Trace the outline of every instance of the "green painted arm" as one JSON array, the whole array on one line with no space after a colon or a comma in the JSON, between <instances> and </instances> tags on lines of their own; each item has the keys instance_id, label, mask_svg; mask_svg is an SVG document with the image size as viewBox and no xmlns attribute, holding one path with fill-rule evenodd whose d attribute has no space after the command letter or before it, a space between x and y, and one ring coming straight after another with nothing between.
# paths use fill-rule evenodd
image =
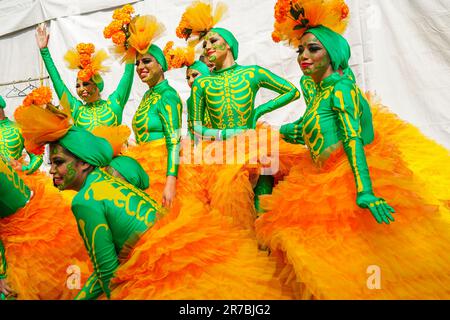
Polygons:
<instances>
[{"instance_id":1,"label":"green painted arm","mask_svg":"<svg viewBox=\"0 0 450 320\"><path fill-rule=\"evenodd\" d=\"M256 127L257 120L262 116L277 109L286 105L291 102L296 100L300 98L300 93L294 85L288 81L280 77L268 70L259 66L256 71L256 75L258 78L258 82L260 86L265 88L276 92L280 94L279 96L261 105L253 110L254 113L252 123L252 128Z\"/></svg>"},{"instance_id":2,"label":"green painted arm","mask_svg":"<svg viewBox=\"0 0 450 320\"><path fill-rule=\"evenodd\" d=\"M369 209L379 224L383 222L390 224L389 220L394 221L392 214L395 210L388 205L384 199L376 197L373 193L372 185L364 151L363 142L360 133L360 105L358 99L358 90L355 84L348 80L343 80L336 84L333 94L333 109L338 113L338 128L345 152L347 156L353 172L357 190L357 201L358 206Z\"/></svg>"},{"instance_id":3,"label":"green painted arm","mask_svg":"<svg viewBox=\"0 0 450 320\"><path fill-rule=\"evenodd\" d=\"M75 300L94 300L98 298L104 292L100 281L95 272L88 278L88 279L83 287L80 291L75 298Z\"/></svg>"},{"instance_id":4,"label":"green painted arm","mask_svg":"<svg viewBox=\"0 0 450 320\"><path fill-rule=\"evenodd\" d=\"M129 63L125 65L125 70L121 79L115 91L110 95L108 99L111 103L111 107L116 114L122 114L122 110L123 110L128 100L130 95L133 82L134 74L134 63Z\"/></svg>"},{"instance_id":5,"label":"green painted arm","mask_svg":"<svg viewBox=\"0 0 450 320\"><path fill-rule=\"evenodd\" d=\"M178 174L179 160L181 128L181 117L182 103L179 97L174 94L168 94L162 97L163 103L159 106L158 113L162 123L168 155L166 176L177 176Z\"/></svg>"},{"instance_id":6,"label":"green painted arm","mask_svg":"<svg viewBox=\"0 0 450 320\"><path fill-rule=\"evenodd\" d=\"M28 165L26 166L22 166L22 171L23 171L27 174L31 174L38 170L41 165L43 162L43 155L36 155L27 151L28 154L30 158L30 161Z\"/></svg>"},{"instance_id":7,"label":"green painted arm","mask_svg":"<svg viewBox=\"0 0 450 320\"><path fill-rule=\"evenodd\" d=\"M115 271L119 265L118 257L116 252L112 234L103 210L99 206L102 204L97 202L83 203L74 201L72 205L72 210L76 218L80 234L83 239L94 268L94 272L91 277L91 281L87 282L77 297L80 299L94 299L104 292L109 299L110 291L109 285Z\"/></svg>"},{"instance_id":8,"label":"green painted arm","mask_svg":"<svg viewBox=\"0 0 450 320\"><path fill-rule=\"evenodd\" d=\"M66 94L71 108L72 114L76 113L79 106L83 104L83 103L75 98L69 90L62 80L60 75L54 63L50 53L47 47L39 50L40 52L48 73L52 81L55 90L59 99L62 99L63 94Z\"/></svg>"},{"instance_id":9,"label":"green painted arm","mask_svg":"<svg viewBox=\"0 0 450 320\"><path fill-rule=\"evenodd\" d=\"M303 137L303 117L300 117L299 119L291 123L286 124L281 126L280 131L280 133L285 141L292 144L305 144Z\"/></svg>"}]
</instances>

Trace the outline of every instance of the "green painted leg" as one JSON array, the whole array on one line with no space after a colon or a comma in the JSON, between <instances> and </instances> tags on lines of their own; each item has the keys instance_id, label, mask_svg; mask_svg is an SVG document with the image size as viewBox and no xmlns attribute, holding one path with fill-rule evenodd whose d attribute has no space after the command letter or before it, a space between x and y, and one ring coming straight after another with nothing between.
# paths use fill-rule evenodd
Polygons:
<instances>
[{"instance_id":1,"label":"green painted leg","mask_svg":"<svg viewBox=\"0 0 450 320\"><path fill-rule=\"evenodd\" d=\"M254 189L255 199L254 197L256 211L259 215L265 212L260 206L259 200L260 202L259 196L262 195L271 194L274 184L274 177L269 175L261 175L259 178L255 188Z\"/></svg>"}]
</instances>

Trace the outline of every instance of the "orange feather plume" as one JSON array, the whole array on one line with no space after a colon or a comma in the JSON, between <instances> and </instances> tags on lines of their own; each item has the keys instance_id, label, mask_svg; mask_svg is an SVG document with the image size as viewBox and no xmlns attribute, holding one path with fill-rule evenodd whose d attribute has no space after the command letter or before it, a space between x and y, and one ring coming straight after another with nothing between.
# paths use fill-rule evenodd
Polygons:
<instances>
[{"instance_id":1,"label":"orange feather plume","mask_svg":"<svg viewBox=\"0 0 450 320\"><path fill-rule=\"evenodd\" d=\"M218 2L213 13L213 8L211 4L200 1L195 1L188 7L187 7L176 30L177 37L188 40L191 37L196 37L195 42L197 42L222 19L228 8L223 2Z\"/></svg>"},{"instance_id":2,"label":"orange feather plume","mask_svg":"<svg viewBox=\"0 0 450 320\"><path fill-rule=\"evenodd\" d=\"M275 6L274 15L275 17L274 30L272 34L272 39L276 42L286 42L290 45L296 48L299 46L300 39L307 29L313 27L321 25L325 26L338 33L342 34L346 29L349 19L349 9L344 0L278 0Z\"/></svg>"},{"instance_id":3,"label":"orange feather plume","mask_svg":"<svg viewBox=\"0 0 450 320\"><path fill-rule=\"evenodd\" d=\"M46 104L32 104L28 105L24 104L18 107L14 114L15 120L21 129L25 142L25 148L30 152L37 154L42 154L44 151L45 144L58 140L63 137L74 123L73 119L71 116L70 106L66 95L64 93L59 106L54 106L49 102Z\"/></svg>"}]
</instances>

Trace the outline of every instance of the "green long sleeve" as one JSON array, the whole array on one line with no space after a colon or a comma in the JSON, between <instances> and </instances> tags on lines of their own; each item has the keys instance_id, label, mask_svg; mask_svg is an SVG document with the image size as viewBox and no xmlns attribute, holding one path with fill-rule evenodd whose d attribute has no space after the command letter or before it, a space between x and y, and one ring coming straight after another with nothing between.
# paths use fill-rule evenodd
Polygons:
<instances>
[{"instance_id":1,"label":"green long sleeve","mask_svg":"<svg viewBox=\"0 0 450 320\"><path fill-rule=\"evenodd\" d=\"M113 110L114 114L120 115L119 123L121 123L122 116L124 108L128 100L130 95L133 82L134 74L134 63L129 63L125 65L125 69L121 79L116 89L108 98L108 102Z\"/></svg>"},{"instance_id":2,"label":"green long sleeve","mask_svg":"<svg viewBox=\"0 0 450 320\"><path fill-rule=\"evenodd\" d=\"M78 227L79 232L83 240L95 270L75 299L97 299L103 292L109 299L111 290L110 283L118 266L120 257L126 257L140 237L155 222L157 209L157 203L145 193L123 181L117 179L97 168L89 174L82 188L73 199L72 208Z\"/></svg>"},{"instance_id":3,"label":"green long sleeve","mask_svg":"<svg viewBox=\"0 0 450 320\"><path fill-rule=\"evenodd\" d=\"M94 272L91 276L91 280L86 283L77 298L83 299L88 298L90 299L97 298L103 291L109 299L110 291L109 285L114 272L117 268L119 264L118 258L113 241L113 237L104 212L96 206L89 205L85 203L73 203L72 210L77 220L79 231L82 236L94 267ZM85 292L86 296L82 293Z\"/></svg>"},{"instance_id":4,"label":"green long sleeve","mask_svg":"<svg viewBox=\"0 0 450 320\"><path fill-rule=\"evenodd\" d=\"M373 193L371 181L364 151L363 142L361 136L361 130L360 117L361 113L359 100L358 89L355 84L348 80L342 80L336 84L333 97L333 109L338 115L338 120L337 124L341 140L345 151L349 160L353 172L358 193Z\"/></svg>"},{"instance_id":5,"label":"green long sleeve","mask_svg":"<svg viewBox=\"0 0 450 320\"><path fill-rule=\"evenodd\" d=\"M5 254L5 250L2 242L0 238L0 279L4 279L6 278L7 268L6 258Z\"/></svg>"},{"instance_id":6,"label":"green long sleeve","mask_svg":"<svg viewBox=\"0 0 450 320\"><path fill-rule=\"evenodd\" d=\"M16 171L0 156L0 218L4 218L13 214L26 205L31 196L31 192L24 182L18 175ZM2 242L0 238L0 279L6 278L7 266L5 250Z\"/></svg>"},{"instance_id":7,"label":"green long sleeve","mask_svg":"<svg viewBox=\"0 0 450 320\"><path fill-rule=\"evenodd\" d=\"M177 176L178 174L179 162L181 122L181 114L182 106L180 98L174 94L170 94L163 97L163 103L159 105L158 112L163 128L168 155L167 160L167 170L166 172L167 176Z\"/></svg>"},{"instance_id":8,"label":"green long sleeve","mask_svg":"<svg viewBox=\"0 0 450 320\"><path fill-rule=\"evenodd\" d=\"M256 127L256 123L259 118L265 114L271 112L292 102L300 98L300 94L297 88L293 84L286 80L278 76L265 68L259 67L256 73L259 86L273 91L278 93L279 96L265 103L254 109L255 117L254 115L253 127Z\"/></svg>"},{"instance_id":9,"label":"green long sleeve","mask_svg":"<svg viewBox=\"0 0 450 320\"><path fill-rule=\"evenodd\" d=\"M62 80L60 75L54 63L49 50L47 47L40 49L41 56L43 60L55 90L59 99L61 99L64 94L67 96L70 106L73 115L77 113L79 106L83 104L83 103L75 98Z\"/></svg>"},{"instance_id":10,"label":"green long sleeve","mask_svg":"<svg viewBox=\"0 0 450 320\"><path fill-rule=\"evenodd\" d=\"M241 66L236 64L228 68L213 72L211 76L203 76L195 80L191 92L194 115L193 117L194 123L193 127L196 134L208 137L218 137L222 130L229 129L238 131L244 129L250 129L255 127L257 119L265 114L281 107L292 101L298 99L300 95L297 89L290 83L267 70L258 66ZM278 97L263 104L255 109L255 100L257 92L261 88L267 88L280 94ZM203 123L205 112L208 112L211 122L211 128L206 127Z\"/></svg>"},{"instance_id":11,"label":"green long sleeve","mask_svg":"<svg viewBox=\"0 0 450 320\"><path fill-rule=\"evenodd\" d=\"M27 152L29 156L30 160L29 164L27 166L23 166L22 169L22 171L26 172L27 174L31 174L38 170L41 165L43 162L43 155L36 155L32 153L28 152Z\"/></svg>"},{"instance_id":12,"label":"green long sleeve","mask_svg":"<svg viewBox=\"0 0 450 320\"><path fill-rule=\"evenodd\" d=\"M13 214L26 205L31 195L31 191L22 179L18 175L16 171L0 156L0 218L4 218L9 216Z\"/></svg>"},{"instance_id":13,"label":"green long sleeve","mask_svg":"<svg viewBox=\"0 0 450 320\"><path fill-rule=\"evenodd\" d=\"M128 100L131 90L134 74L134 64L127 64L123 75L116 90L105 100L101 99L93 102L84 104L82 101L76 99L70 92L62 80L58 71L52 59L48 48L41 49L41 54L57 94L60 100L65 93L68 98L74 120L76 126L84 128L90 131L99 126L112 126L121 124L124 106Z\"/></svg>"},{"instance_id":14,"label":"green long sleeve","mask_svg":"<svg viewBox=\"0 0 450 320\"><path fill-rule=\"evenodd\" d=\"M144 143L164 138L165 140L168 153L167 158L167 175L173 176L177 176L178 170L181 129L181 119L182 103L176 90L171 87L166 79L151 88L145 93L132 121L133 129L138 143Z\"/></svg>"}]
</instances>

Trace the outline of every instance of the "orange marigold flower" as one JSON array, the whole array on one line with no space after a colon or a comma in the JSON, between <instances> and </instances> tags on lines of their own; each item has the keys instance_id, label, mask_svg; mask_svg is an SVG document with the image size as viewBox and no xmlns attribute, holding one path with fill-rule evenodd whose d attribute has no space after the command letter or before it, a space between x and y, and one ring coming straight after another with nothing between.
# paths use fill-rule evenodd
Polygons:
<instances>
[{"instance_id":1,"label":"orange marigold flower","mask_svg":"<svg viewBox=\"0 0 450 320\"><path fill-rule=\"evenodd\" d=\"M341 18L342 20L348 17L349 13L349 9L348 5L344 2L342 5L341 10Z\"/></svg>"},{"instance_id":2,"label":"orange marigold flower","mask_svg":"<svg viewBox=\"0 0 450 320\"><path fill-rule=\"evenodd\" d=\"M131 16L129 15L124 15L123 18L122 16L120 20L119 20L122 25L126 25L130 24L131 20Z\"/></svg>"},{"instance_id":3,"label":"orange marigold flower","mask_svg":"<svg viewBox=\"0 0 450 320\"><path fill-rule=\"evenodd\" d=\"M27 96L24 100L23 103L24 106L37 105L44 105L50 103L52 98L52 93L50 88L45 86L43 86L36 89L35 89L29 94Z\"/></svg>"},{"instance_id":4,"label":"orange marigold flower","mask_svg":"<svg viewBox=\"0 0 450 320\"><path fill-rule=\"evenodd\" d=\"M106 39L107 39L111 38L113 33L111 29L110 30L109 26L108 26L104 28L103 34Z\"/></svg>"},{"instance_id":5,"label":"orange marigold flower","mask_svg":"<svg viewBox=\"0 0 450 320\"><path fill-rule=\"evenodd\" d=\"M120 14L122 14L122 13L121 9L115 9L113 12L112 18L115 19L119 19Z\"/></svg>"},{"instance_id":6,"label":"orange marigold flower","mask_svg":"<svg viewBox=\"0 0 450 320\"><path fill-rule=\"evenodd\" d=\"M91 55L89 54L80 54L79 56L80 60L80 64L83 68L90 64L91 62Z\"/></svg>"},{"instance_id":7,"label":"orange marigold flower","mask_svg":"<svg viewBox=\"0 0 450 320\"><path fill-rule=\"evenodd\" d=\"M92 70L89 65L85 69L81 69L78 73L78 79L80 79L82 81L89 81L91 78L93 74Z\"/></svg>"},{"instance_id":8,"label":"orange marigold flower","mask_svg":"<svg viewBox=\"0 0 450 320\"><path fill-rule=\"evenodd\" d=\"M289 0L278 0L275 6L275 12L274 14L276 21L280 23L285 21L290 11L291 5L291 1Z\"/></svg>"},{"instance_id":9,"label":"orange marigold flower","mask_svg":"<svg viewBox=\"0 0 450 320\"><path fill-rule=\"evenodd\" d=\"M173 41L168 41L170 42L167 42L163 50L163 51L166 56L167 53L168 55L171 50L172 50L174 43Z\"/></svg>"},{"instance_id":10,"label":"orange marigold flower","mask_svg":"<svg viewBox=\"0 0 450 320\"><path fill-rule=\"evenodd\" d=\"M130 14L134 13L134 8L129 4L127 4L123 7L122 7L121 11L125 13Z\"/></svg>"},{"instance_id":11,"label":"orange marigold flower","mask_svg":"<svg viewBox=\"0 0 450 320\"><path fill-rule=\"evenodd\" d=\"M95 46L91 43L79 43L76 48L79 54L93 54L95 51Z\"/></svg>"},{"instance_id":12,"label":"orange marigold flower","mask_svg":"<svg viewBox=\"0 0 450 320\"><path fill-rule=\"evenodd\" d=\"M277 43L281 41L281 38L278 32L276 31L275 30L272 34L272 37L273 41Z\"/></svg>"},{"instance_id":13,"label":"orange marigold flower","mask_svg":"<svg viewBox=\"0 0 450 320\"><path fill-rule=\"evenodd\" d=\"M22 105L25 106L29 106L33 103L33 99L31 94L27 95L25 99L23 101Z\"/></svg>"},{"instance_id":14,"label":"orange marigold flower","mask_svg":"<svg viewBox=\"0 0 450 320\"><path fill-rule=\"evenodd\" d=\"M118 45L122 45L124 44L126 40L126 36L124 32L122 31L118 31L120 32L116 32L112 37L112 40L114 44Z\"/></svg>"},{"instance_id":15,"label":"orange marigold flower","mask_svg":"<svg viewBox=\"0 0 450 320\"><path fill-rule=\"evenodd\" d=\"M51 103L52 93L49 87L43 86L44 87L40 87L34 90L34 104L37 105L44 105L49 103L50 101Z\"/></svg>"},{"instance_id":16,"label":"orange marigold flower","mask_svg":"<svg viewBox=\"0 0 450 320\"><path fill-rule=\"evenodd\" d=\"M108 27L109 27L113 34L114 33L122 30L122 26L123 26L122 22L119 20L115 20L111 22Z\"/></svg>"}]
</instances>

